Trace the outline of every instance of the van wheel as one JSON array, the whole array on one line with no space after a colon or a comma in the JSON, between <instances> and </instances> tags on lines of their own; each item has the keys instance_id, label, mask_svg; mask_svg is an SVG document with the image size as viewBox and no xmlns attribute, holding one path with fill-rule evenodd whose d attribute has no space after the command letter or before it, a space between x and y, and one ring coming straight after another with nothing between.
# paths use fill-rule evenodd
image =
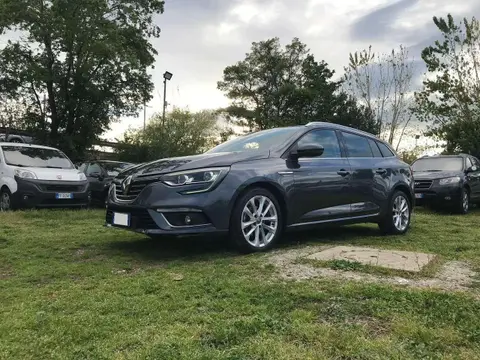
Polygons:
<instances>
[{"instance_id":1,"label":"van wheel","mask_svg":"<svg viewBox=\"0 0 480 360\"><path fill-rule=\"evenodd\" d=\"M0 192L0 211L7 211L12 210L14 209L12 195L10 191L6 188L3 188Z\"/></svg>"},{"instance_id":2,"label":"van wheel","mask_svg":"<svg viewBox=\"0 0 480 360\"><path fill-rule=\"evenodd\" d=\"M267 190L262 188L254 188L245 193L237 202L232 213L232 217L230 223L230 236L233 243L238 250L245 253L266 251L272 248L278 241L283 231L283 218L280 206L277 200L273 194Z\"/></svg>"},{"instance_id":3,"label":"van wheel","mask_svg":"<svg viewBox=\"0 0 480 360\"><path fill-rule=\"evenodd\" d=\"M405 193L401 191L396 191L393 195L390 202L387 213L383 219L379 222L379 226L381 230L384 234L390 234L394 235L399 234L403 234L407 232L410 225L411 215L411 205L409 200Z\"/></svg>"}]
</instances>

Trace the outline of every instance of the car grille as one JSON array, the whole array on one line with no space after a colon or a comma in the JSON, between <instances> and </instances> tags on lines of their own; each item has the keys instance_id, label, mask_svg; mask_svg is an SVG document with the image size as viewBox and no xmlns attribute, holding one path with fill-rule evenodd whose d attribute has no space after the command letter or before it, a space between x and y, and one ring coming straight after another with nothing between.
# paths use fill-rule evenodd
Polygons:
<instances>
[{"instance_id":1,"label":"car grille","mask_svg":"<svg viewBox=\"0 0 480 360\"><path fill-rule=\"evenodd\" d=\"M118 212L130 214L130 227L134 229L159 229L159 228L146 209L139 209L132 208L128 209L119 209ZM113 223L113 214L116 209L108 209L106 213L106 221L109 225Z\"/></svg>"},{"instance_id":2,"label":"car grille","mask_svg":"<svg viewBox=\"0 0 480 360\"><path fill-rule=\"evenodd\" d=\"M79 185L81 186L75 185L71 185L65 184L67 185L42 185L42 190L49 192L81 192L85 189L85 185Z\"/></svg>"},{"instance_id":3,"label":"car grille","mask_svg":"<svg viewBox=\"0 0 480 360\"><path fill-rule=\"evenodd\" d=\"M153 177L143 178L137 178L132 181L128 189L127 193L124 193L122 185L122 181L117 181L119 180L114 181L116 198L121 201L128 202L135 200L145 187L150 184L159 181L157 176Z\"/></svg>"},{"instance_id":4,"label":"car grille","mask_svg":"<svg viewBox=\"0 0 480 360\"><path fill-rule=\"evenodd\" d=\"M432 180L415 180L414 184L415 188L415 190L426 190L430 188L433 182Z\"/></svg>"}]
</instances>

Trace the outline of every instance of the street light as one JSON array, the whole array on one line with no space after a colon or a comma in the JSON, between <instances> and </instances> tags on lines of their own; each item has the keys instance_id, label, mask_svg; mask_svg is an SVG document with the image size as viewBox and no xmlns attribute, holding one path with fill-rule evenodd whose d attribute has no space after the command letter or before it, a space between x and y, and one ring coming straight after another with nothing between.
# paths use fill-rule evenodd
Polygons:
<instances>
[{"instance_id":1,"label":"street light","mask_svg":"<svg viewBox=\"0 0 480 360\"><path fill-rule=\"evenodd\" d=\"M164 125L165 121L165 113L167 104L166 97L166 87L167 81L171 80L171 79L173 76L173 74L167 71L163 74L164 82L164 94L163 101L164 99L163 106L163 113L162 120L163 124L161 125Z\"/></svg>"}]
</instances>

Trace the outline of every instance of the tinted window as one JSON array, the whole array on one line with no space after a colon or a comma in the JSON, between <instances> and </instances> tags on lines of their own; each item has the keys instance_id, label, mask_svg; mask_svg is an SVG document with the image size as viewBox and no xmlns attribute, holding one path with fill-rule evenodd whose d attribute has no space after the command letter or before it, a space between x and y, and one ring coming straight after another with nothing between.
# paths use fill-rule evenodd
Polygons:
<instances>
[{"instance_id":1,"label":"tinted window","mask_svg":"<svg viewBox=\"0 0 480 360\"><path fill-rule=\"evenodd\" d=\"M102 167L107 171L108 176L113 176L113 177L117 176L120 172L132 166L134 164L128 163L102 163Z\"/></svg>"},{"instance_id":2,"label":"tinted window","mask_svg":"<svg viewBox=\"0 0 480 360\"><path fill-rule=\"evenodd\" d=\"M384 143L378 142L377 143L378 147L379 147L381 152L384 157L394 157L395 155Z\"/></svg>"},{"instance_id":3,"label":"tinted window","mask_svg":"<svg viewBox=\"0 0 480 360\"><path fill-rule=\"evenodd\" d=\"M289 127L285 128L281 128L266 130L246 135L233 139L221 144L210 150L206 153L233 152L238 152L256 150L270 150L272 147L280 145L284 143L292 137L300 129L297 127Z\"/></svg>"},{"instance_id":4,"label":"tinted window","mask_svg":"<svg viewBox=\"0 0 480 360\"><path fill-rule=\"evenodd\" d=\"M373 157L373 154L369 144L368 139L362 136L356 135L349 133L343 133L343 135L349 158L350 157Z\"/></svg>"},{"instance_id":5,"label":"tinted window","mask_svg":"<svg viewBox=\"0 0 480 360\"><path fill-rule=\"evenodd\" d=\"M431 171L450 171L455 172L463 170L463 158L459 157L434 157L430 158L423 158L419 159L412 164L412 168L414 172Z\"/></svg>"},{"instance_id":6,"label":"tinted window","mask_svg":"<svg viewBox=\"0 0 480 360\"><path fill-rule=\"evenodd\" d=\"M101 174L102 172L102 170L99 164L95 163L91 163L93 164L90 164L85 175L90 176L94 173Z\"/></svg>"},{"instance_id":7,"label":"tinted window","mask_svg":"<svg viewBox=\"0 0 480 360\"><path fill-rule=\"evenodd\" d=\"M334 130L315 130L308 133L299 140L298 145L301 146L312 144L313 145L320 145L324 147L324 152L322 157L327 158L341 158L341 152L340 147L337 136Z\"/></svg>"},{"instance_id":8,"label":"tinted window","mask_svg":"<svg viewBox=\"0 0 480 360\"><path fill-rule=\"evenodd\" d=\"M469 169L472 165L473 167L473 164L470 158L467 157L466 160L466 169Z\"/></svg>"},{"instance_id":9,"label":"tinted window","mask_svg":"<svg viewBox=\"0 0 480 360\"><path fill-rule=\"evenodd\" d=\"M5 159L5 162L9 165L21 167L29 167L52 168L72 169L74 167L70 160L62 153L55 149L40 148L25 146L6 145L2 147Z\"/></svg>"},{"instance_id":10,"label":"tinted window","mask_svg":"<svg viewBox=\"0 0 480 360\"><path fill-rule=\"evenodd\" d=\"M368 139L369 144L373 153L373 156L376 157L382 157L382 154L379 149L376 142L374 140Z\"/></svg>"}]
</instances>

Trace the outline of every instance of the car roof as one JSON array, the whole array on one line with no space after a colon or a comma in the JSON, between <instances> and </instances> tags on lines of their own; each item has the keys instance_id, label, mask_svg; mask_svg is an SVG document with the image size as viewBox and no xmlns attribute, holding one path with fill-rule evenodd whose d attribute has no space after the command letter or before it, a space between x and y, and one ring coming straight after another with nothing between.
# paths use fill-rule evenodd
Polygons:
<instances>
[{"instance_id":1,"label":"car roof","mask_svg":"<svg viewBox=\"0 0 480 360\"><path fill-rule=\"evenodd\" d=\"M59 151L58 149L51 147L40 145L32 144L20 143L4 142L0 142L0 146L7 146L22 147L35 148L44 149L55 150Z\"/></svg>"},{"instance_id":2,"label":"car roof","mask_svg":"<svg viewBox=\"0 0 480 360\"><path fill-rule=\"evenodd\" d=\"M367 132L350 127L334 123L327 122L315 121L316 122L311 122L306 124L305 126L308 127L315 127L317 128L328 127L333 129L346 131L358 134L358 135L367 136L371 138L380 141L384 142L383 141L372 134Z\"/></svg>"}]
</instances>

